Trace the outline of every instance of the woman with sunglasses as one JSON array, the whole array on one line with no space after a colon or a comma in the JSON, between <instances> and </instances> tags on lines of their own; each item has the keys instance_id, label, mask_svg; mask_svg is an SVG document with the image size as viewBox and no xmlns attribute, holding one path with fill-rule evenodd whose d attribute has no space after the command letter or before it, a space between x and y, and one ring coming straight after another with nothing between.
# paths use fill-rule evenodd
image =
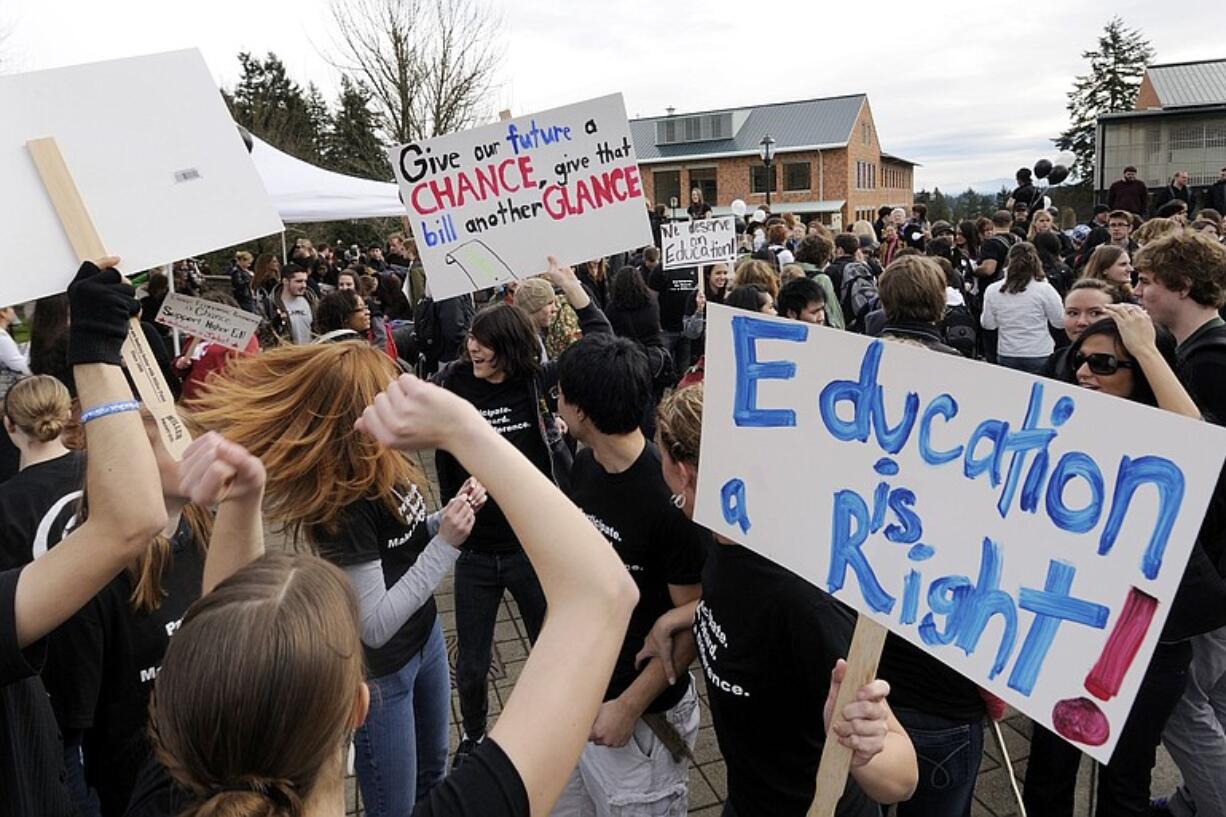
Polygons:
<instances>
[{"instance_id":1,"label":"woman with sunglasses","mask_svg":"<svg viewBox=\"0 0 1226 817\"><path fill-rule=\"evenodd\" d=\"M1063 330L1070 344L1061 346L1052 353L1041 373L1045 376L1067 382L1074 382L1075 378L1070 355L1071 344L1077 341L1089 326L1107 317L1106 305L1121 303L1122 295L1118 289L1104 280L1081 278L1074 282L1064 298Z\"/></svg>"},{"instance_id":2,"label":"woman with sunglasses","mask_svg":"<svg viewBox=\"0 0 1226 817\"><path fill-rule=\"evenodd\" d=\"M1151 774L1163 728L1183 691L1192 649L1187 637L1212 606L1220 607L1220 580L1200 545L1196 545L1161 635L1110 763L1102 767L1097 790L1098 815L1148 814ZM1174 373L1175 341L1168 331L1157 327L1139 305L1105 304L1101 308L1109 317L1085 327L1070 349L1072 376L1078 386L1151 406L1200 420L1200 412ZM1047 817L1072 817L1080 750L1035 724L1024 788L1026 812Z\"/></svg>"},{"instance_id":3,"label":"woman with sunglasses","mask_svg":"<svg viewBox=\"0 0 1226 817\"><path fill-rule=\"evenodd\" d=\"M558 379L556 361L542 363L537 328L522 307L499 302L483 309L472 320L461 358L440 368L433 382L469 401L499 434L565 491L571 457L546 400ZM457 766L482 742L486 732L488 708L487 682L497 613L505 592L509 590L520 610L529 639L534 642L541 629L546 605L540 582L502 508L491 500L477 516L455 569L455 609L458 650L455 671L463 733L454 761ZM611 333L610 325L571 270L549 257L548 281L560 290L575 309L584 334ZM436 460L440 489L446 496L456 492L471 473L453 454L439 449Z\"/></svg>"}]
</instances>

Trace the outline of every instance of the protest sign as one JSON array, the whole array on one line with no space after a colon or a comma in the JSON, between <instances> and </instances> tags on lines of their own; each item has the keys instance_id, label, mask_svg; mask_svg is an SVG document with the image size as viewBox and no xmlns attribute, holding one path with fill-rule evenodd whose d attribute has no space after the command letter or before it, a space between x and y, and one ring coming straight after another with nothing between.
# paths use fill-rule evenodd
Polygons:
<instances>
[{"instance_id":1,"label":"protest sign","mask_svg":"<svg viewBox=\"0 0 1226 817\"><path fill-rule=\"evenodd\" d=\"M131 273L283 230L200 52L192 50L10 76L0 76L0 109L15 113L0 117L0 179L4 179L4 196L0 198L0 241L6 248L7 263L0 275L0 304L12 304L63 291L80 263L26 148L26 142L53 137L106 250L122 258L122 270Z\"/></svg>"},{"instance_id":2,"label":"protest sign","mask_svg":"<svg viewBox=\"0 0 1226 817\"><path fill-rule=\"evenodd\" d=\"M662 261L665 269L688 267L735 261L737 245L734 216L725 216L706 219L695 219L683 222L672 222L661 225Z\"/></svg>"},{"instance_id":3,"label":"protest sign","mask_svg":"<svg viewBox=\"0 0 1226 817\"><path fill-rule=\"evenodd\" d=\"M213 342L242 352L258 330L260 322L259 316L238 308L177 293L169 293L156 317L157 322L184 332L192 337Z\"/></svg>"},{"instance_id":4,"label":"protest sign","mask_svg":"<svg viewBox=\"0 0 1226 817\"><path fill-rule=\"evenodd\" d=\"M1226 429L1094 392L898 342L885 341L709 304L703 430L696 513L699 522L785 566L921 648L1104 763L1110 758L1167 615L1226 455Z\"/></svg>"},{"instance_id":5,"label":"protest sign","mask_svg":"<svg viewBox=\"0 0 1226 817\"><path fill-rule=\"evenodd\" d=\"M620 93L388 150L434 300L440 300L542 273L547 267L546 256L554 256L563 264L574 264L652 243L642 184Z\"/></svg>"}]
</instances>

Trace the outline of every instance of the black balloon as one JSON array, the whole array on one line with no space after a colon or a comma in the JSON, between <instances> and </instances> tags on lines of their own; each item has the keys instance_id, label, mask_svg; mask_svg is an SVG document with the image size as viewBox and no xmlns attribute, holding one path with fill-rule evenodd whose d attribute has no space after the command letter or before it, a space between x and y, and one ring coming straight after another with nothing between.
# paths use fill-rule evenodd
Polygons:
<instances>
[{"instance_id":1,"label":"black balloon","mask_svg":"<svg viewBox=\"0 0 1226 817\"><path fill-rule=\"evenodd\" d=\"M1044 159L1040 159L1035 165L1033 170L1036 177L1040 179L1044 179L1047 178L1053 167L1051 161Z\"/></svg>"},{"instance_id":2,"label":"black balloon","mask_svg":"<svg viewBox=\"0 0 1226 817\"><path fill-rule=\"evenodd\" d=\"M1054 165L1051 169L1048 179L1049 185L1060 185L1069 175L1069 169L1063 165Z\"/></svg>"}]
</instances>

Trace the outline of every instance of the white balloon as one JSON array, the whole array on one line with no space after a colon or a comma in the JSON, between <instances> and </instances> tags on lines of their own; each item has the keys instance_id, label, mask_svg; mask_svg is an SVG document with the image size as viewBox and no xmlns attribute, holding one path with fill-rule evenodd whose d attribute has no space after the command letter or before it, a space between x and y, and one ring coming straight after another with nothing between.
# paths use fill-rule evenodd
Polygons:
<instances>
[{"instance_id":1,"label":"white balloon","mask_svg":"<svg viewBox=\"0 0 1226 817\"><path fill-rule=\"evenodd\" d=\"M738 217L743 217L747 211L747 205L741 198L731 201L730 208L733 214Z\"/></svg>"}]
</instances>

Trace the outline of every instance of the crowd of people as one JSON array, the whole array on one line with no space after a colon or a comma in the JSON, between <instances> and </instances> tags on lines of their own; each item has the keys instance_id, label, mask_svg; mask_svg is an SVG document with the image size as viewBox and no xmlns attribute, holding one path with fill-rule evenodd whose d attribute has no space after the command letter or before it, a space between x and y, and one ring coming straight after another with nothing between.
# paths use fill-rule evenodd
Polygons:
<instances>
[{"instance_id":1,"label":"crowd of people","mask_svg":"<svg viewBox=\"0 0 1226 817\"><path fill-rule=\"evenodd\" d=\"M1005 207L979 220L930 222L921 203L839 228L762 208L737 221L738 259L701 268L665 269L654 245L569 267L542 257L544 271L497 289L435 302L412 240L399 233L366 250L297 243L286 261L239 251L221 288L178 268L189 291L260 315L259 334L241 351L186 337L170 343L154 320L170 282L154 274L139 299L110 258L83 264L67 293L34 303L28 351L10 338L15 310L0 311L0 378L8 452L0 461L0 813L27 815L279 815L340 817L349 752L367 815L684 815L700 714L692 668L703 673L718 746L728 768L728 817L806 814L825 741L836 738L854 757L839 817L970 815L987 718L1003 718L1004 704L906 640L888 637L877 676L834 713L856 614L806 580L692 521L701 445L707 307L713 303L978 359L1212 423L1226 416L1226 253L1218 211L1167 212L1142 221L1130 186L1083 225L1062 231L1025 171ZM1226 494L1218 490L1114 757L1097 778L1099 815L1226 814ZM119 347L137 315L197 440L176 462L125 376ZM1023 796L1031 815L1072 815L1079 750L1036 725ZM510 697L492 719L487 678L499 605L511 594L533 647ZM433 592L454 571L460 742L449 745L452 674ZM1161 743L1178 763L1184 784L1168 798L1150 802L1150 775ZM294 551L264 553L265 524L284 530ZM434 453L441 507L432 508L422 454ZM695 190L688 216L709 218L713 209Z\"/></svg>"}]
</instances>

